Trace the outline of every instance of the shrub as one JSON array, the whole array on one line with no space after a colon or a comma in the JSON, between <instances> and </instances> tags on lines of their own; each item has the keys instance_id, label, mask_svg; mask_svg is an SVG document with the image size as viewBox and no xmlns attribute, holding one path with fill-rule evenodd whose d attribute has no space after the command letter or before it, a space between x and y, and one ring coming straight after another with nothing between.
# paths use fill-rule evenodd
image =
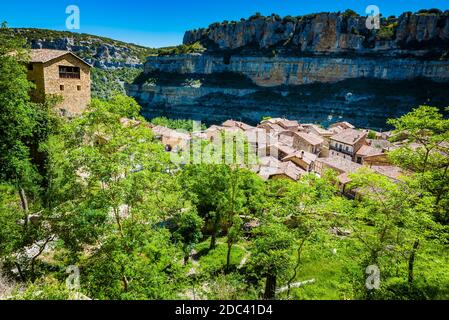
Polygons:
<instances>
[{"instance_id":1,"label":"shrub","mask_svg":"<svg viewBox=\"0 0 449 320\"><path fill-rule=\"evenodd\" d=\"M354 11L350 9L347 9L346 11L342 13L343 18L345 18L358 17L359 15Z\"/></svg>"}]
</instances>

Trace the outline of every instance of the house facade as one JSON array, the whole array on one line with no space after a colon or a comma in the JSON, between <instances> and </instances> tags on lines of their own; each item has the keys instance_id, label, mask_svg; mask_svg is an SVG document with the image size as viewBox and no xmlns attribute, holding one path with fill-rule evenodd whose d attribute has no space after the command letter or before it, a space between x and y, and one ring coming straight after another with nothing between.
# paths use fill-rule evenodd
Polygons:
<instances>
[{"instance_id":1,"label":"house facade","mask_svg":"<svg viewBox=\"0 0 449 320\"><path fill-rule=\"evenodd\" d=\"M91 99L91 81L90 74L91 66L86 62L69 51L39 49L37 50L31 50L30 59L28 66L28 80L34 83L35 88L30 94L32 101L40 103L44 102L48 95L60 96L63 100L56 106L63 114L70 115L82 113L90 103Z\"/></svg>"},{"instance_id":2,"label":"house facade","mask_svg":"<svg viewBox=\"0 0 449 320\"><path fill-rule=\"evenodd\" d=\"M294 140L294 148L298 150L303 150L310 153L317 155L319 155L322 149L323 144L325 140L321 137L311 133L299 132L295 133Z\"/></svg>"},{"instance_id":3,"label":"house facade","mask_svg":"<svg viewBox=\"0 0 449 320\"><path fill-rule=\"evenodd\" d=\"M341 157L353 161L355 160L356 154L362 146L366 144L367 133L358 130L352 129L346 129L335 135L330 138L329 152L329 156L334 157Z\"/></svg>"}]
</instances>

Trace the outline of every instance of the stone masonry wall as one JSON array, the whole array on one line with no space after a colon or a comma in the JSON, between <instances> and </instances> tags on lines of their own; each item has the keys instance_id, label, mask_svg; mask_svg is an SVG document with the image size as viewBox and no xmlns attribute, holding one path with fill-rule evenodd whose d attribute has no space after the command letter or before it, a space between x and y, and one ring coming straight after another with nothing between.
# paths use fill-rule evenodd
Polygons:
<instances>
[{"instance_id":1,"label":"stone masonry wall","mask_svg":"<svg viewBox=\"0 0 449 320\"><path fill-rule=\"evenodd\" d=\"M83 112L87 107L91 100L91 89L90 68L71 55L66 55L58 59L49 62L44 65L45 94L52 94L61 96L64 100L56 107L66 110L67 112L75 114ZM65 79L59 77L59 66L69 66L80 67L80 79ZM59 87L62 85L64 86L64 91ZM81 86L81 90L78 90L78 86Z\"/></svg>"}]
</instances>

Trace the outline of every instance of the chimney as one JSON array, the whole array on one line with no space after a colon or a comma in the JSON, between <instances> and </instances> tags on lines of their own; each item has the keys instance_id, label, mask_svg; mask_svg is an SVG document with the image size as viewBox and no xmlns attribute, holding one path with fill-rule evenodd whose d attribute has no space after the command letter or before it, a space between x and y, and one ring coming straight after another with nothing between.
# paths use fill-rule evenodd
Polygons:
<instances>
[{"instance_id":1,"label":"chimney","mask_svg":"<svg viewBox=\"0 0 449 320\"><path fill-rule=\"evenodd\" d=\"M300 159L303 159L304 155L305 152L303 151L301 151L301 154Z\"/></svg>"}]
</instances>

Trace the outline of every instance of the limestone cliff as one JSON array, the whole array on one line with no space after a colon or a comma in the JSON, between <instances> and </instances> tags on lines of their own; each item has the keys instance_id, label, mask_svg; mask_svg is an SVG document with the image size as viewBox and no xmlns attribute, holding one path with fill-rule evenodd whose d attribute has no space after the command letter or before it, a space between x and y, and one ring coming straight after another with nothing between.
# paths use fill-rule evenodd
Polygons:
<instances>
[{"instance_id":1,"label":"limestone cliff","mask_svg":"<svg viewBox=\"0 0 449 320\"><path fill-rule=\"evenodd\" d=\"M366 25L366 18L352 14L342 13L322 13L305 16L284 18L274 15L267 17L257 15L239 22L228 22L212 24L209 28L187 31L184 37L184 44L190 44L200 42L209 49L215 51L240 50L259 53L263 50L273 49L272 53L301 55L302 54L370 54L396 56L410 55L419 56L441 57L448 53L449 45L449 11L447 12L425 12L417 14L407 13L402 14L399 18L393 17L381 19L380 29L368 29Z\"/></svg>"},{"instance_id":2,"label":"limestone cliff","mask_svg":"<svg viewBox=\"0 0 449 320\"><path fill-rule=\"evenodd\" d=\"M303 57L280 56L271 58L262 56L250 56L234 55L226 59L220 56L208 54L192 54L178 56L162 57L149 57L145 66L145 72L165 72L179 74L210 74L228 72L242 74L248 77L257 85L263 87L274 87L284 85L292 86L318 82L336 82L348 79L363 78L372 78L388 80L409 80L417 78L424 78L439 82L449 82L449 60L419 60L415 58L395 58L389 57L381 58L372 56L368 57L348 57L344 58L328 56Z\"/></svg>"},{"instance_id":3,"label":"limestone cliff","mask_svg":"<svg viewBox=\"0 0 449 320\"><path fill-rule=\"evenodd\" d=\"M45 49L68 50L73 52L90 63L95 67L103 69L111 69L127 67L134 68L142 66L145 60L145 57L152 53L152 49L107 38L92 35L75 33L64 31L58 31L41 29L23 28L17 28L12 31L26 38L32 49Z\"/></svg>"},{"instance_id":4,"label":"limestone cliff","mask_svg":"<svg viewBox=\"0 0 449 320\"><path fill-rule=\"evenodd\" d=\"M128 92L142 103L148 116L160 115L195 118L214 123L230 117L255 123L264 115L289 117L297 120L324 123L338 119L348 120L360 127L386 128L386 118L399 116L419 104L431 104L442 107L449 106L449 100L444 93L449 87L449 12L421 12L417 14L406 13L397 18L383 19L379 30L368 30L365 23L367 18L345 13L322 13L302 17L254 16L247 20L212 24L209 28L185 32L184 45L199 43L207 50L203 53L148 57L145 66L145 71L133 85L128 87Z\"/></svg>"}]
</instances>

